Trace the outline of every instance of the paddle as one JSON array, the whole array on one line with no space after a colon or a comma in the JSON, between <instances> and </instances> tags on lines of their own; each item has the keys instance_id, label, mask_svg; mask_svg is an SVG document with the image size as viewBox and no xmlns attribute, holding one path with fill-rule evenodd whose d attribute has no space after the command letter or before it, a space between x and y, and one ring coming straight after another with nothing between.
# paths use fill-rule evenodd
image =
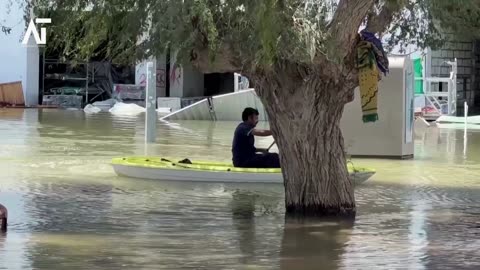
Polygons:
<instances>
[{"instance_id":1,"label":"paddle","mask_svg":"<svg viewBox=\"0 0 480 270\"><path fill-rule=\"evenodd\" d=\"M191 167L184 165L180 165L183 163L179 162L177 163L164 158L161 158L161 161L171 163L173 167L174 166L177 166L182 168L191 169Z\"/></svg>"},{"instance_id":2,"label":"paddle","mask_svg":"<svg viewBox=\"0 0 480 270\"><path fill-rule=\"evenodd\" d=\"M273 142L272 143L267 149L266 152L268 153L271 148L272 148L275 143L275 141Z\"/></svg>"}]
</instances>

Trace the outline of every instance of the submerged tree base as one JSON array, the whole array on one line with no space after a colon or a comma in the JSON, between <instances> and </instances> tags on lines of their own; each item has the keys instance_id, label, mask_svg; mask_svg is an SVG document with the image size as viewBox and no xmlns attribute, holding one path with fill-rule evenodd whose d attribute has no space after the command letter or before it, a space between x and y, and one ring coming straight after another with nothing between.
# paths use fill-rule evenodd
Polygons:
<instances>
[{"instance_id":1,"label":"submerged tree base","mask_svg":"<svg viewBox=\"0 0 480 270\"><path fill-rule=\"evenodd\" d=\"M337 206L315 205L308 205L310 206L289 204L286 207L286 214L285 212L286 217L337 217L354 218L356 215L356 208L354 204L343 205Z\"/></svg>"},{"instance_id":2,"label":"submerged tree base","mask_svg":"<svg viewBox=\"0 0 480 270\"><path fill-rule=\"evenodd\" d=\"M351 216L355 213L354 185L349 176L340 124L344 104L350 101L353 90L349 85L330 80L322 75L321 71L304 71L310 74L306 77L297 71L281 67L272 74L259 79L254 76L255 88L264 102L276 143L279 148L285 191L285 203L287 215L310 217Z\"/></svg>"}]
</instances>

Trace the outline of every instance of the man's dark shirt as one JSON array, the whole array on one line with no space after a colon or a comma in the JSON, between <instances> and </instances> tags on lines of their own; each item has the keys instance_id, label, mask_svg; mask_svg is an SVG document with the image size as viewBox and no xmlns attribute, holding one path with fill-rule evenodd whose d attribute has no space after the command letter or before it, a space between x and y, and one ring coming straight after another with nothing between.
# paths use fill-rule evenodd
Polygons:
<instances>
[{"instance_id":1,"label":"man's dark shirt","mask_svg":"<svg viewBox=\"0 0 480 270\"><path fill-rule=\"evenodd\" d=\"M234 166L240 166L250 159L255 156L256 152L254 135L252 133L254 126L251 125L244 122L241 122L237 127L235 131L233 140L232 147L233 160Z\"/></svg>"}]
</instances>

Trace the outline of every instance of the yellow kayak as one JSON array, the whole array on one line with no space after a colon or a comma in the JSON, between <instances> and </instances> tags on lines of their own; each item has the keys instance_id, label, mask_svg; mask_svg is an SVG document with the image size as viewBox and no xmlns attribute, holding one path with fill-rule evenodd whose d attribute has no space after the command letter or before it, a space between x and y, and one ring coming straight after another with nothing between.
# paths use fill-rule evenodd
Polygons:
<instances>
[{"instance_id":1,"label":"yellow kayak","mask_svg":"<svg viewBox=\"0 0 480 270\"><path fill-rule=\"evenodd\" d=\"M260 168L238 168L227 162L220 162L189 160L185 162L177 161L177 159L157 157L121 157L112 159L112 165L116 173L121 176L125 176L135 178L175 181L221 182L226 183L232 182L237 183L283 183L283 177L280 169ZM363 183L375 174L375 170L366 168L359 168L349 165L348 168L351 179L357 184Z\"/></svg>"}]
</instances>

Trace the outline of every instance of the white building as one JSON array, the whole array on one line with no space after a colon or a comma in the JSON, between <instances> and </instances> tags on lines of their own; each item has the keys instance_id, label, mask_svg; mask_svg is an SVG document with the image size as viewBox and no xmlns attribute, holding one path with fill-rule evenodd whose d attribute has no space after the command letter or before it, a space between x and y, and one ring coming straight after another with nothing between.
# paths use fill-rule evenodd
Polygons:
<instances>
[{"instance_id":1,"label":"white building","mask_svg":"<svg viewBox=\"0 0 480 270\"><path fill-rule=\"evenodd\" d=\"M28 45L23 45L22 42L25 31L24 13L23 8L18 1L11 1L11 5L6 1L0 1L0 30L5 29L10 29L9 34L0 31L0 83L5 83L10 82L21 81L22 83L26 106L33 106L38 105L39 101L39 50L35 43L33 37L29 39Z\"/></svg>"}]
</instances>

